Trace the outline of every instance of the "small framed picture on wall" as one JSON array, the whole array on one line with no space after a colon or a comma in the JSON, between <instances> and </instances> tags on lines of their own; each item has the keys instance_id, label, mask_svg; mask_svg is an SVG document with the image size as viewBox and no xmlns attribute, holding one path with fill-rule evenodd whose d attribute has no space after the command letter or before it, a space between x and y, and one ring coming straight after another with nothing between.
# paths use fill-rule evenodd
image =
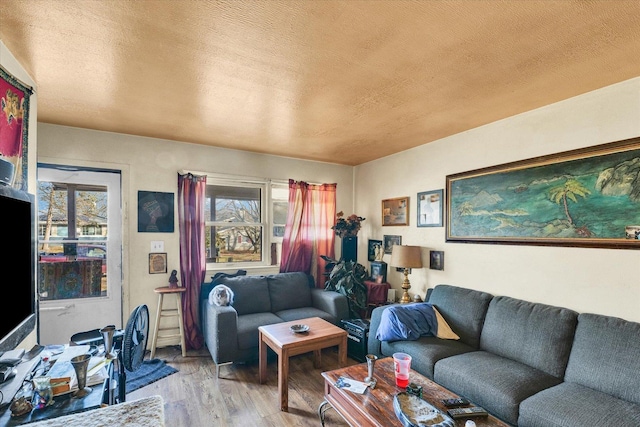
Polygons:
<instances>
[{"instance_id":1,"label":"small framed picture on wall","mask_svg":"<svg viewBox=\"0 0 640 427\"><path fill-rule=\"evenodd\" d=\"M382 246L383 242L381 240L377 240L369 239L368 242L368 261L381 261L383 252Z\"/></svg>"},{"instance_id":2,"label":"small framed picture on wall","mask_svg":"<svg viewBox=\"0 0 640 427\"><path fill-rule=\"evenodd\" d=\"M399 197L401 198L388 199L382 200L382 226L405 226L409 225L409 197Z\"/></svg>"},{"instance_id":3,"label":"small framed picture on wall","mask_svg":"<svg viewBox=\"0 0 640 427\"><path fill-rule=\"evenodd\" d=\"M167 253L149 253L149 274L156 274L167 273Z\"/></svg>"},{"instance_id":4,"label":"small framed picture on wall","mask_svg":"<svg viewBox=\"0 0 640 427\"><path fill-rule=\"evenodd\" d=\"M371 280L379 283L386 282L387 272L387 263L383 262L377 262L373 261L375 262L371 262Z\"/></svg>"},{"instance_id":5,"label":"small framed picture on wall","mask_svg":"<svg viewBox=\"0 0 640 427\"><path fill-rule=\"evenodd\" d=\"M444 252L442 251L430 251L430 267L428 268L435 270L444 270Z\"/></svg>"},{"instance_id":6,"label":"small framed picture on wall","mask_svg":"<svg viewBox=\"0 0 640 427\"><path fill-rule=\"evenodd\" d=\"M400 235L385 235L383 236L384 244L384 253L387 254L391 254L392 252L392 247L395 245L401 245L402 243L402 236Z\"/></svg>"},{"instance_id":7,"label":"small framed picture on wall","mask_svg":"<svg viewBox=\"0 0 640 427\"><path fill-rule=\"evenodd\" d=\"M417 194L418 203L417 206L417 227L439 227L443 226L443 219L442 215L443 209L443 189L438 190L421 192Z\"/></svg>"}]
</instances>

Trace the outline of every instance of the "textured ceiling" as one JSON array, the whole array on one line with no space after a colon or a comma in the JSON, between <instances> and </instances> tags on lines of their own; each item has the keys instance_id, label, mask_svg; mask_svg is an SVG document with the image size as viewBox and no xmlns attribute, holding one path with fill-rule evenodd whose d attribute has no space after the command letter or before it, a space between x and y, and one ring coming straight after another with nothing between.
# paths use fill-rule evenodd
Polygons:
<instances>
[{"instance_id":1,"label":"textured ceiling","mask_svg":"<svg viewBox=\"0 0 640 427\"><path fill-rule=\"evenodd\" d=\"M640 1L532 0L315 1L91 0L1 0L0 5L0 38L38 85L38 120L43 122L352 165L356 165L640 75Z\"/></svg>"}]
</instances>

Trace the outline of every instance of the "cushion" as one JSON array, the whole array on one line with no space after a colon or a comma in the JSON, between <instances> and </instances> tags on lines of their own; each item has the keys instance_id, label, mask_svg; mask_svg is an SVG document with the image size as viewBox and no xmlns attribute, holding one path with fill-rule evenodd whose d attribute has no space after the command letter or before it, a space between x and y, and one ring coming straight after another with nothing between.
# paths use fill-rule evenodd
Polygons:
<instances>
[{"instance_id":1,"label":"cushion","mask_svg":"<svg viewBox=\"0 0 640 427\"><path fill-rule=\"evenodd\" d=\"M520 405L520 412L518 420L518 427L574 427L597 426L634 427L640 426L640 405L630 403L607 394L573 383L564 382L558 385L539 392L524 400Z\"/></svg>"},{"instance_id":2,"label":"cushion","mask_svg":"<svg viewBox=\"0 0 640 427\"><path fill-rule=\"evenodd\" d=\"M237 311L238 315L242 315L251 313L270 312L271 308L268 285L267 280L265 276L240 276L220 279L219 283L228 286L234 293L234 299L233 308Z\"/></svg>"},{"instance_id":3,"label":"cushion","mask_svg":"<svg viewBox=\"0 0 640 427\"><path fill-rule=\"evenodd\" d=\"M246 270L239 270L235 273L229 273L219 272L215 274L215 275L211 277L211 282L202 284L201 289L200 295L200 299L207 300L209 295L211 291L223 278L227 278L239 276L246 275Z\"/></svg>"},{"instance_id":4,"label":"cushion","mask_svg":"<svg viewBox=\"0 0 640 427\"><path fill-rule=\"evenodd\" d=\"M574 382L640 405L640 324L609 316L583 313L579 315L575 337L565 376L565 381Z\"/></svg>"},{"instance_id":5,"label":"cushion","mask_svg":"<svg viewBox=\"0 0 640 427\"><path fill-rule=\"evenodd\" d=\"M520 362L559 378L563 378L571 349L576 326L578 313L569 309L534 303L503 296L499 296L492 299L487 312L481 336L480 348L484 350L503 357Z\"/></svg>"},{"instance_id":6,"label":"cushion","mask_svg":"<svg viewBox=\"0 0 640 427\"><path fill-rule=\"evenodd\" d=\"M559 384L561 380L527 365L484 351L474 351L467 353L444 358L436 362L434 370L434 381L457 394L465 397L512 425L516 425L518 419L520 402L532 395L542 390Z\"/></svg>"},{"instance_id":7,"label":"cushion","mask_svg":"<svg viewBox=\"0 0 640 427\"><path fill-rule=\"evenodd\" d=\"M394 353L401 352L412 355L412 360L411 367L415 370L432 380L434 379L434 365L438 360L463 353L474 351L475 349L459 340L453 340L441 339L431 336L424 336L415 341L395 341L391 342L385 341L381 343L381 353L386 356L390 356Z\"/></svg>"},{"instance_id":8,"label":"cushion","mask_svg":"<svg viewBox=\"0 0 640 427\"><path fill-rule=\"evenodd\" d=\"M434 306L433 308L437 321L437 332L436 336L441 339L459 340L460 338L451 328L446 321Z\"/></svg>"},{"instance_id":9,"label":"cushion","mask_svg":"<svg viewBox=\"0 0 640 427\"><path fill-rule=\"evenodd\" d=\"M264 312L247 314L237 317L237 341L239 350L253 349L259 347L259 334L258 327L267 325L281 323L282 321L279 317L272 313Z\"/></svg>"},{"instance_id":10,"label":"cushion","mask_svg":"<svg viewBox=\"0 0 640 427\"><path fill-rule=\"evenodd\" d=\"M290 272L266 276L268 282L270 303L273 313L288 309L308 307L312 306L311 297L311 286L312 280L311 276L301 272Z\"/></svg>"},{"instance_id":11,"label":"cushion","mask_svg":"<svg viewBox=\"0 0 640 427\"><path fill-rule=\"evenodd\" d=\"M278 311L274 313L276 315L284 321L294 321L306 318L317 317L321 318L333 324L336 324L336 319L330 314L326 312L316 308L312 307L303 307L301 308L297 308Z\"/></svg>"},{"instance_id":12,"label":"cushion","mask_svg":"<svg viewBox=\"0 0 640 427\"><path fill-rule=\"evenodd\" d=\"M488 306L493 296L485 292L449 285L436 285L429 294L428 302L434 306L452 328L459 336L461 341L477 349L479 345L481 332Z\"/></svg>"}]
</instances>

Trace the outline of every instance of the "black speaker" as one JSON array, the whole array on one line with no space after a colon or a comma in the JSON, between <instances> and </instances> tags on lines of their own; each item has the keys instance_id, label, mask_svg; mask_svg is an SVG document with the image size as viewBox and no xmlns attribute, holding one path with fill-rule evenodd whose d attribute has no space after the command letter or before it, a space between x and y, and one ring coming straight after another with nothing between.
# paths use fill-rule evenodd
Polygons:
<instances>
[{"instance_id":1,"label":"black speaker","mask_svg":"<svg viewBox=\"0 0 640 427\"><path fill-rule=\"evenodd\" d=\"M4 158L0 157L0 185L10 186L13 179L14 171L14 165L10 162Z\"/></svg>"},{"instance_id":2,"label":"black speaker","mask_svg":"<svg viewBox=\"0 0 640 427\"><path fill-rule=\"evenodd\" d=\"M342 260L347 261L357 261L357 249L358 241L357 236L343 236L342 239Z\"/></svg>"},{"instance_id":3,"label":"black speaker","mask_svg":"<svg viewBox=\"0 0 640 427\"><path fill-rule=\"evenodd\" d=\"M365 357L368 351L369 321L360 319L341 320L343 329L347 330L347 352L348 356L358 361L363 362L367 361Z\"/></svg>"}]
</instances>

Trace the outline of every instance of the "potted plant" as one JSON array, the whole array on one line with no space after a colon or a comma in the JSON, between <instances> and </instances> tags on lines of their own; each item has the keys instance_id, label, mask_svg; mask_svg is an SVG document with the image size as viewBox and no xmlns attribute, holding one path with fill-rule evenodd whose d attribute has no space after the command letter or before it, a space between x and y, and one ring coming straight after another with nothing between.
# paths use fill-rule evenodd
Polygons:
<instances>
[{"instance_id":1,"label":"potted plant","mask_svg":"<svg viewBox=\"0 0 640 427\"><path fill-rule=\"evenodd\" d=\"M332 228L337 236L341 238L342 242L341 246L342 250L342 259L349 261L357 261L357 235L361 227L361 223L366 218L353 214L345 218L344 217L344 213L341 211L337 213L337 219L336 223Z\"/></svg>"},{"instance_id":2,"label":"potted plant","mask_svg":"<svg viewBox=\"0 0 640 427\"><path fill-rule=\"evenodd\" d=\"M325 291L336 291L346 296L348 301L349 307L350 317L356 319L362 317L361 312L366 308L367 292L367 288L364 282L368 279L368 274L364 266L354 261L342 260L336 260L321 254L321 258L326 261L325 272L326 280L324 286Z\"/></svg>"}]
</instances>

